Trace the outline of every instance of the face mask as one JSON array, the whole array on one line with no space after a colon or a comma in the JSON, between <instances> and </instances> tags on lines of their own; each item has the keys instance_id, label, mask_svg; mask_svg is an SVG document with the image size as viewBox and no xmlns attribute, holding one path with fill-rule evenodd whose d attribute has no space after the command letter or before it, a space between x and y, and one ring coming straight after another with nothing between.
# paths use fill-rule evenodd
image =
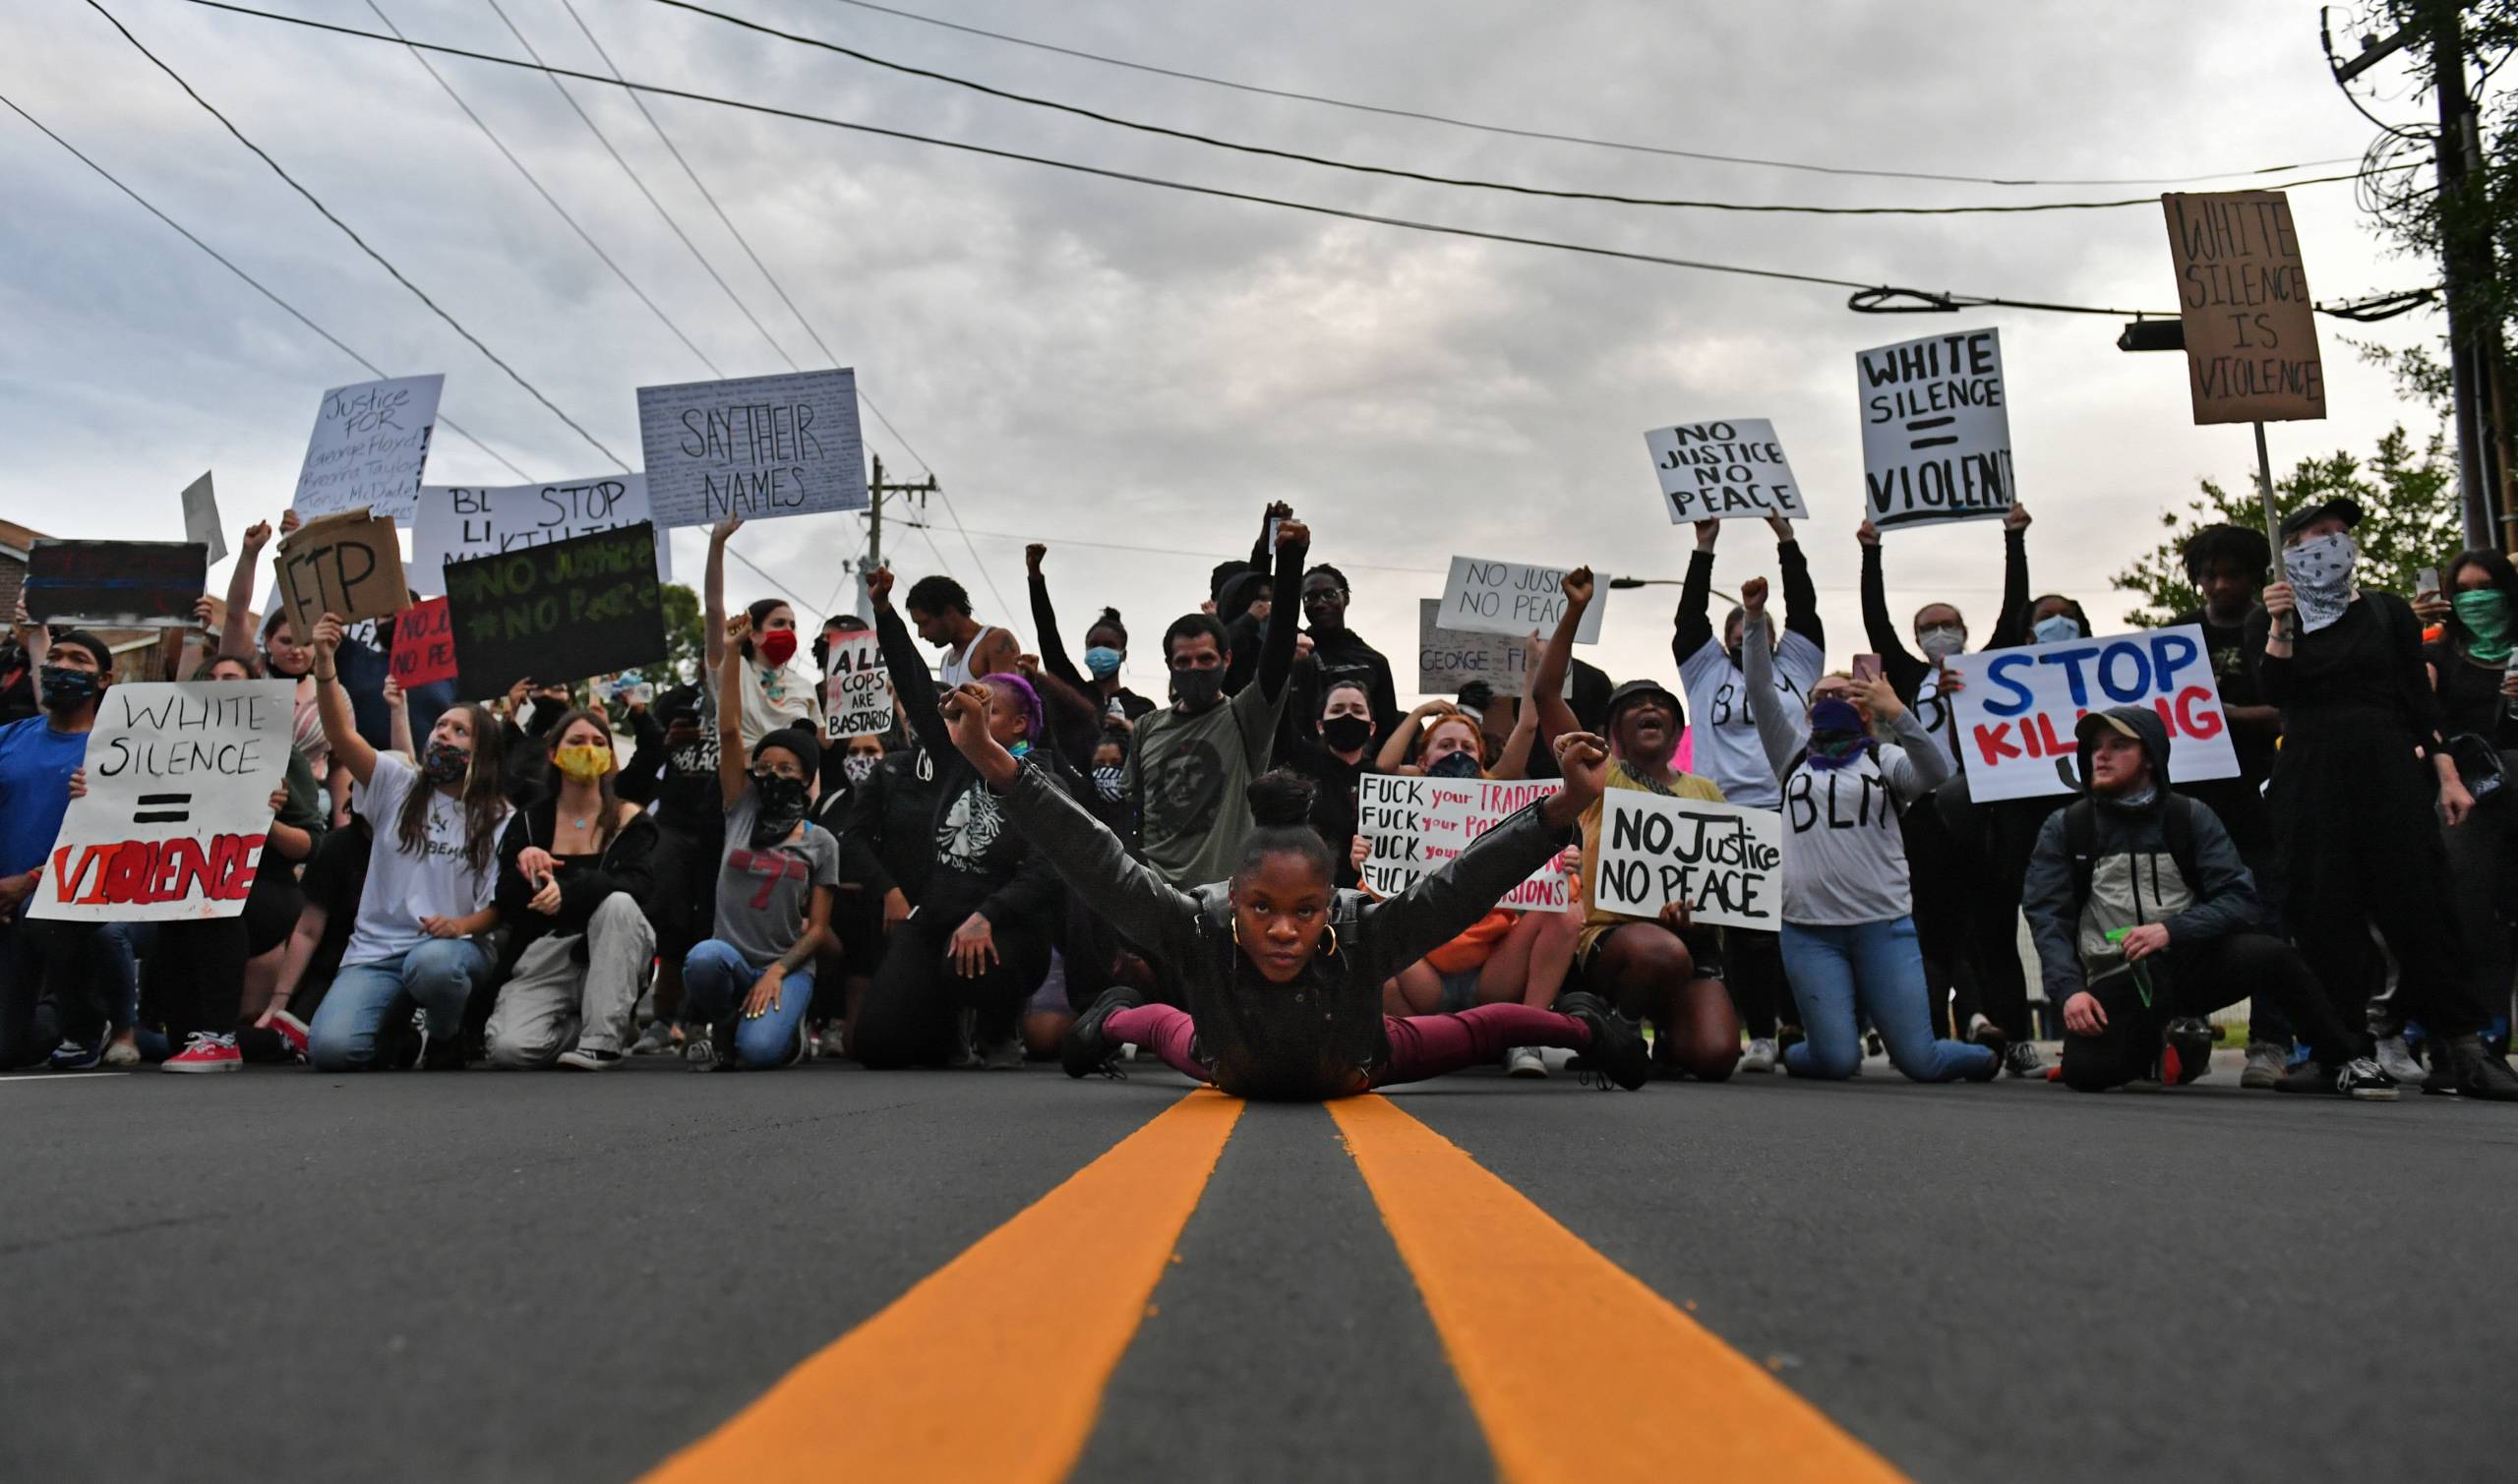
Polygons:
<instances>
[{"instance_id":1,"label":"face mask","mask_svg":"<svg viewBox=\"0 0 2518 1484\"><path fill-rule=\"evenodd\" d=\"M2083 637L2078 622L2067 614L2057 614L2036 623L2031 630L2038 643L2056 643Z\"/></svg>"},{"instance_id":2,"label":"face mask","mask_svg":"<svg viewBox=\"0 0 2518 1484\"><path fill-rule=\"evenodd\" d=\"M1919 635L1919 644L1927 657L1937 663L1963 649L1965 638L1963 630L1953 625L1941 625L1922 630Z\"/></svg>"},{"instance_id":3,"label":"face mask","mask_svg":"<svg viewBox=\"0 0 2518 1484\"><path fill-rule=\"evenodd\" d=\"M1172 672L1171 690L1174 699L1184 708L1193 712L1206 709L1221 699L1225 674L1222 667L1207 669L1177 670Z\"/></svg>"},{"instance_id":4,"label":"face mask","mask_svg":"<svg viewBox=\"0 0 2518 1484\"><path fill-rule=\"evenodd\" d=\"M101 677L90 672L47 665L40 669L39 689L43 709L55 712L74 711L96 698L103 687Z\"/></svg>"},{"instance_id":5,"label":"face mask","mask_svg":"<svg viewBox=\"0 0 2518 1484\"><path fill-rule=\"evenodd\" d=\"M1428 776L1448 778L1473 778L1479 775L1480 767L1476 757L1471 751L1465 749L1448 753L1428 765L1426 769Z\"/></svg>"},{"instance_id":6,"label":"face mask","mask_svg":"<svg viewBox=\"0 0 2518 1484\"><path fill-rule=\"evenodd\" d=\"M752 777L752 792L758 807L750 841L755 849L766 849L783 842L803 818L809 804L809 790L805 780L766 773L754 773Z\"/></svg>"},{"instance_id":7,"label":"face mask","mask_svg":"<svg viewBox=\"0 0 2518 1484\"><path fill-rule=\"evenodd\" d=\"M466 777L472 760L469 751L450 742L434 740L427 744L419 769L424 780L433 785L454 784Z\"/></svg>"},{"instance_id":8,"label":"face mask","mask_svg":"<svg viewBox=\"0 0 2518 1484\"><path fill-rule=\"evenodd\" d=\"M798 647L796 633L791 629L770 631L758 636L754 644L762 659L771 667L783 667L794 657Z\"/></svg>"},{"instance_id":9,"label":"face mask","mask_svg":"<svg viewBox=\"0 0 2518 1484\"><path fill-rule=\"evenodd\" d=\"M1872 741L1857 708L1848 701L1830 696L1818 701L1810 710L1811 730L1807 762L1816 771L1830 771L1849 765L1871 751Z\"/></svg>"},{"instance_id":10,"label":"face mask","mask_svg":"<svg viewBox=\"0 0 2518 1484\"><path fill-rule=\"evenodd\" d=\"M2338 621L2352 600L2357 547L2348 533L2335 532L2299 542L2285 553L2285 569L2294 590L2303 630L2314 632Z\"/></svg>"},{"instance_id":11,"label":"face mask","mask_svg":"<svg viewBox=\"0 0 2518 1484\"><path fill-rule=\"evenodd\" d=\"M613 753L608 746L601 744L563 745L554 755L554 764L562 774L574 781L591 784L597 782L611 772L613 767Z\"/></svg>"},{"instance_id":12,"label":"face mask","mask_svg":"<svg viewBox=\"0 0 2518 1484\"><path fill-rule=\"evenodd\" d=\"M1096 679L1107 679L1118 673L1124 657L1120 650L1107 646L1093 646L1087 650L1085 656L1087 668Z\"/></svg>"},{"instance_id":13,"label":"face mask","mask_svg":"<svg viewBox=\"0 0 2518 1484\"><path fill-rule=\"evenodd\" d=\"M1093 769L1092 776L1097 795L1104 802L1116 803L1122 799L1123 769L1118 766L1103 766Z\"/></svg>"},{"instance_id":14,"label":"face mask","mask_svg":"<svg viewBox=\"0 0 2518 1484\"><path fill-rule=\"evenodd\" d=\"M2511 650L2511 616L2507 596L2496 590L2488 588L2458 592L2452 601L2457 617L2470 635L2469 652L2474 658L2492 664L2504 663Z\"/></svg>"},{"instance_id":15,"label":"face mask","mask_svg":"<svg viewBox=\"0 0 2518 1484\"><path fill-rule=\"evenodd\" d=\"M881 760L876 755L859 753L847 755L843 763L844 775L852 785L860 784L872 775Z\"/></svg>"},{"instance_id":16,"label":"face mask","mask_svg":"<svg viewBox=\"0 0 2518 1484\"><path fill-rule=\"evenodd\" d=\"M1322 724L1321 733L1325 744L1335 751L1348 752L1359 750L1369 743L1374 733L1370 719L1359 715L1347 714L1328 718Z\"/></svg>"}]
</instances>

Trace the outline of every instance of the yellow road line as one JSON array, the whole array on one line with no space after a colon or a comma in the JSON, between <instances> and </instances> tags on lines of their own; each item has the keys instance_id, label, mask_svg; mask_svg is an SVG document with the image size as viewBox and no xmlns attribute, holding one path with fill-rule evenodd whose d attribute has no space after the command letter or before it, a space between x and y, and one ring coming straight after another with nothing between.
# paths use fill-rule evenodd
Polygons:
<instances>
[{"instance_id":1,"label":"yellow road line","mask_svg":"<svg viewBox=\"0 0 2518 1484\"><path fill-rule=\"evenodd\" d=\"M801 1364L754 1403L646 1475L647 1484L856 1478L985 1479L1000 1484L1061 1481L1074 1466L1094 1427L1109 1379L1127 1347L1244 1104L1209 1091L1188 1095L853 1331Z\"/></svg>"},{"instance_id":2,"label":"yellow road line","mask_svg":"<svg viewBox=\"0 0 2518 1484\"><path fill-rule=\"evenodd\" d=\"M1805 1401L1580 1239L1462 1150L1377 1095L1332 1102L1331 1110L1425 1302L1507 1484L1653 1478L1748 1479L1825 1484L1903 1479L1894 1468Z\"/></svg>"}]
</instances>

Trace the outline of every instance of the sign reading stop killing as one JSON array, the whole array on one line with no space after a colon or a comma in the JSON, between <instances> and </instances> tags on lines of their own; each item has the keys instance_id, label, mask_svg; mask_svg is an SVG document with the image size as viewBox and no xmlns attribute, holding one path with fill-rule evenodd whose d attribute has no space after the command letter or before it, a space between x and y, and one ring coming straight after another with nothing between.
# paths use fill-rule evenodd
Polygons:
<instances>
[{"instance_id":1,"label":"sign reading stop killing","mask_svg":"<svg viewBox=\"0 0 2518 1484\"><path fill-rule=\"evenodd\" d=\"M2087 713L2130 705L2156 711L2170 735L2169 778L2181 784L2241 775L2202 628L2189 624L2130 634L1949 656L1948 669L1965 680L1955 698L1957 737L1973 799L1980 802L2078 792L2076 723Z\"/></svg>"}]
</instances>

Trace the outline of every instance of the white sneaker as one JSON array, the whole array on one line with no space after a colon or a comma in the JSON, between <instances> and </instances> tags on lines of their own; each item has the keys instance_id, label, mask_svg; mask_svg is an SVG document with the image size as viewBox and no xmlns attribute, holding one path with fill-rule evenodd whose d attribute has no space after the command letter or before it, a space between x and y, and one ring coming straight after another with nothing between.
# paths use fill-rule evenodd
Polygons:
<instances>
[{"instance_id":1,"label":"white sneaker","mask_svg":"<svg viewBox=\"0 0 2518 1484\"><path fill-rule=\"evenodd\" d=\"M2401 1034L2391 1037L2380 1038L2376 1041L2374 1058L2380 1070L2398 1084L2420 1084L2427 1075L2426 1070L2410 1050Z\"/></svg>"},{"instance_id":2,"label":"white sneaker","mask_svg":"<svg viewBox=\"0 0 2518 1484\"><path fill-rule=\"evenodd\" d=\"M1777 1064L1777 1050L1775 1040L1769 1038L1758 1038L1750 1040L1746 1051L1734 1070L1740 1073L1771 1073Z\"/></svg>"},{"instance_id":3,"label":"white sneaker","mask_svg":"<svg viewBox=\"0 0 2518 1484\"><path fill-rule=\"evenodd\" d=\"M1531 1046L1515 1046L1508 1049L1505 1056L1505 1066L1508 1077L1541 1080L1549 1075L1543 1056L1538 1048Z\"/></svg>"}]
</instances>

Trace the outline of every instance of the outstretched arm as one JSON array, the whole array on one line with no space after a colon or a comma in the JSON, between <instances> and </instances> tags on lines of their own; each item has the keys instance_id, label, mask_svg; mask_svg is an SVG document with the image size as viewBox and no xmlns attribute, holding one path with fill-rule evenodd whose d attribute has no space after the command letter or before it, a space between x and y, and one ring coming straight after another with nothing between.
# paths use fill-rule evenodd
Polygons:
<instances>
[{"instance_id":1,"label":"outstretched arm","mask_svg":"<svg viewBox=\"0 0 2518 1484\"><path fill-rule=\"evenodd\" d=\"M726 635L718 645L718 774L721 786L721 808L732 811L750 787L749 761L742 736L741 670L743 662L742 641L749 635L749 614L728 623Z\"/></svg>"},{"instance_id":2,"label":"outstretched arm","mask_svg":"<svg viewBox=\"0 0 2518 1484\"><path fill-rule=\"evenodd\" d=\"M930 754L940 756L951 748L951 738L934 704L935 683L908 629L890 601L895 579L888 568L878 568L868 575L868 592L874 609L875 627L900 712L921 743Z\"/></svg>"},{"instance_id":3,"label":"outstretched arm","mask_svg":"<svg viewBox=\"0 0 2518 1484\"><path fill-rule=\"evenodd\" d=\"M739 517L729 516L711 527L704 570L702 626L705 644L705 672L713 678L720 671L725 648L724 558L727 542L743 523ZM729 690L720 695L721 705L735 702L741 691Z\"/></svg>"},{"instance_id":4,"label":"outstretched arm","mask_svg":"<svg viewBox=\"0 0 2518 1484\"><path fill-rule=\"evenodd\" d=\"M1795 760L1808 746L1807 717L1791 715L1775 690L1770 641L1768 636L1769 617L1765 608L1769 588L1763 578L1753 578L1743 586L1742 597L1747 611L1741 645L1744 684L1751 714L1770 769L1779 782L1789 777Z\"/></svg>"},{"instance_id":5,"label":"outstretched arm","mask_svg":"<svg viewBox=\"0 0 2518 1484\"><path fill-rule=\"evenodd\" d=\"M1256 681L1264 699L1273 706L1283 697L1290 673L1300 622L1300 577L1308 551L1309 534L1307 526L1290 518L1282 519L1277 532L1277 563L1272 581L1272 609Z\"/></svg>"},{"instance_id":6,"label":"outstretched arm","mask_svg":"<svg viewBox=\"0 0 2518 1484\"><path fill-rule=\"evenodd\" d=\"M1587 565L1568 571L1560 582L1560 590L1567 600L1556 629L1526 681L1524 706L1536 706L1539 737L1545 742L1583 730L1565 696L1565 679L1572 662L1572 649L1584 617L1596 594L1596 578Z\"/></svg>"},{"instance_id":7,"label":"outstretched arm","mask_svg":"<svg viewBox=\"0 0 2518 1484\"><path fill-rule=\"evenodd\" d=\"M1887 607L1880 535L1876 526L1866 517L1856 529L1861 551L1860 598L1867 640L1873 651L1881 655L1884 671L1902 695L1915 695L1931 666L1908 651Z\"/></svg>"},{"instance_id":8,"label":"outstretched arm","mask_svg":"<svg viewBox=\"0 0 2518 1484\"><path fill-rule=\"evenodd\" d=\"M327 612L315 627L312 673L317 683L318 713L331 760L344 766L355 781L364 786L373 778L378 753L357 730L352 704L336 674L337 649L342 637L342 624L336 616ZM475 739L476 747L490 744L486 739Z\"/></svg>"},{"instance_id":9,"label":"outstretched arm","mask_svg":"<svg viewBox=\"0 0 2518 1484\"><path fill-rule=\"evenodd\" d=\"M262 550L270 541L272 531L269 522L256 522L244 531L230 579L217 653L250 654L255 647L250 607L254 599L253 586Z\"/></svg>"},{"instance_id":10,"label":"outstretched arm","mask_svg":"<svg viewBox=\"0 0 2518 1484\"><path fill-rule=\"evenodd\" d=\"M1437 870L1419 877L1407 891L1363 909L1372 955L1392 974L1465 931L1512 890L1565 847L1585 808L1600 795L1607 754L1603 742L1587 734L1575 733L1559 739L1554 746L1565 783L1559 792L1487 830Z\"/></svg>"},{"instance_id":11,"label":"outstretched arm","mask_svg":"<svg viewBox=\"0 0 2518 1484\"><path fill-rule=\"evenodd\" d=\"M2031 518L2023 505L2015 504L2003 519L2005 550L2005 575L2003 607L1993 635L1985 647L1989 649L2024 646L2029 640L2030 580L2023 537Z\"/></svg>"},{"instance_id":12,"label":"outstretched arm","mask_svg":"<svg viewBox=\"0 0 2518 1484\"><path fill-rule=\"evenodd\" d=\"M1789 519L1777 515L1768 520L1777 539L1777 555L1784 601L1784 628L1807 638L1824 653L1825 647L1824 625L1819 614L1816 590L1810 576L1806 557L1796 539Z\"/></svg>"},{"instance_id":13,"label":"outstretched arm","mask_svg":"<svg viewBox=\"0 0 2518 1484\"><path fill-rule=\"evenodd\" d=\"M1691 556L1674 620L1673 655L1682 666L1713 636L1709 621L1710 583L1715 548L1722 522L1714 519L1695 522L1697 544Z\"/></svg>"},{"instance_id":14,"label":"outstretched arm","mask_svg":"<svg viewBox=\"0 0 2518 1484\"><path fill-rule=\"evenodd\" d=\"M1089 690L1089 684L1066 652L1042 566L1048 548L1045 544L1033 543L1025 548L1030 606L1036 629L1037 650L1045 672L1078 690Z\"/></svg>"}]
</instances>

